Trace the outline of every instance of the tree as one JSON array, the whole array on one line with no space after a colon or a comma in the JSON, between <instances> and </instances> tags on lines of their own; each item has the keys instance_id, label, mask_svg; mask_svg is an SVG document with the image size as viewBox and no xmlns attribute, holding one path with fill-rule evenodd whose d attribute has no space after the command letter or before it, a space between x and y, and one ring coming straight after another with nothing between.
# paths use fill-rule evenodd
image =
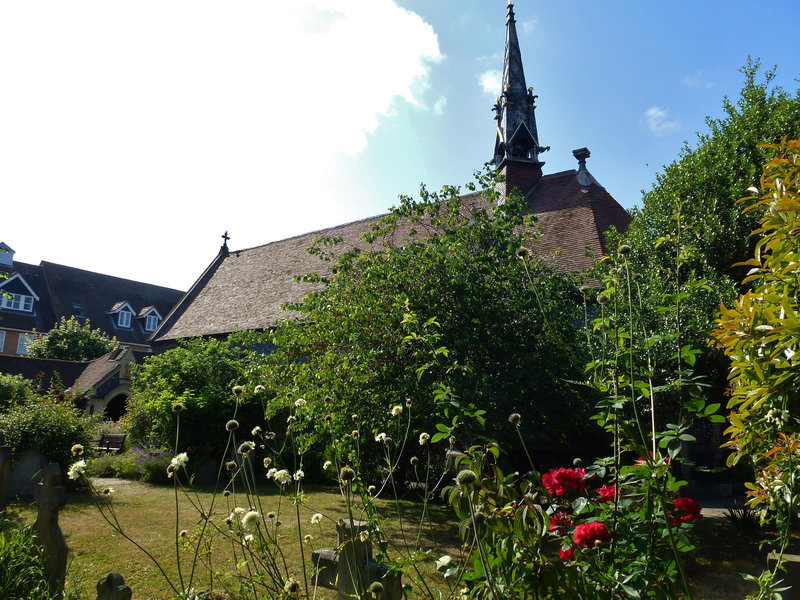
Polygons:
<instances>
[{"instance_id":1,"label":"tree","mask_svg":"<svg viewBox=\"0 0 800 600\"><path fill-rule=\"evenodd\" d=\"M19 375L13 374L0 373L0 413L15 406L24 402L34 396L36 391L32 382Z\"/></svg>"},{"instance_id":2,"label":"tree","mask_svg":"<svg viewBox=\"0 0 800 600\"><path fill-rule=\"evenodd\" d=\"M681 343L704 351L697 359L696 371L708 374L719 395L725 388L726 363L720 351L708 347L709 332L720 303L731 301L740 290L738 285L745 273L743 267L733 265L750 257L754 242L749 235L757 222L751 213L742 213L737 203L749 187L757 185L763 165L774 156L774 148L762 146L777 143L786 135L796 137L800 132L800 89L793 95L772 85L776 69L767 70L759 78L760 62L751 60L742 68L744 83L739 98L733 101L726 96L723 101L724 117L717 119L707 118L708 132L699 134L695 148L685 144L676 160L665 167L650 190L644 193L641 207L633 212L633 222L625 234L616 237L612 245L631 247L630 268L637 274L643 302L637 307L637 318L648 331L658 330L669 343L656 346L653 350L658 373L662 376L675 361L673 343L679 330L668 322L664 328L660 307L669 293L668 305L678 298L681 308ZM599 269L599 278L615 267L609 263ZM678 282L671 289L665 289L664 281Z\"/></svg>"},{"instance_id":3,"label":"tree","mask_svg":"<svg viewBox=\"0 0 800 600\"><path fill-rule=\"evenodd\" d=\"M421 189L421 201L402 196L400 205L364 236L368 248L338 252L337 239L320 239L312 251L332 265L330 279L312 275L305 279L323 283L325 287L290 307L300 318L281 322L267 338L275 351L262 356L260 378L271 387L270 415L278 415L301 395L315 413L330 415L330 428L336 437L345 438L355 428L351 415L358 415L362 434L372 436L385 431L395 435L389 411L408 402L415 416L412 429L437 433L437 425L453 430L460 444L469 443L471 435L516 439L516 429L507 422L510 413L519 412L528 421L534 447L542 453L579 445L591 438L592 426L586 423L590 401L566 381L579 379L583 363L579 331L580 303L574 280L551 271L541 262L530 257L523 246L534 236L532 218L523 216L523 199L517 194L495 207L494 180L485 174L479 180L481 193L462 197L458 188L446 186L437 194ZM463 418L455 428L452 418L464 411L486 420L486 429L467 429ZM316 435L327 433L319 426Z\"/></svg>"},{"instance_id":4,"label":"tree","mask_svg":"<svg viewBox=\"0 0 800 600\"><path fill-rule=\"evenodd\" d=\"M106 354L115 348L118 342L115 337L109 337L99 329L92 329L88 318L84 323L80 322L73 315L68 319L63 316L57 326L45 333L37 336L27 345L31 357L78 361L87 361L96 359Z\"/></svg>"}]
</instances>

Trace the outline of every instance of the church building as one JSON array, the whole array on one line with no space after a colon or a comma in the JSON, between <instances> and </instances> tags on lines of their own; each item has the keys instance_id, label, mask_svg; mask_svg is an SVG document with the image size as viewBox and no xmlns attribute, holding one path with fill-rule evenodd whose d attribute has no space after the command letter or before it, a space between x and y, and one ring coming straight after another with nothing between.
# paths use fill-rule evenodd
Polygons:
<instances>
[{"instance_id":1,"label":"church building","mask_svg":"<svg viewBox=\"0 0 800 600\"><path fill-rule=\"evenodd\" d=\"M573 149L577 168L545 175L540 156L550 149L540 144L535 112L536 95L526 84L513 7L508 4L502 92L493 108L497 131L491 163L506 179L500 186L500 202L515 187L523 193L529 212L537 217L541 234L533 246L534 253L553 258L555 268L563 272L584 272L606 252L604 233L611 227L624 231L630 222L631 217L587 169L588 148ZM318 236L338 236L345 247L366 247L360 236L381 219L382 215L246 249L230 251L226 234L219 253L182 299L164 319L150 340L154 347L168 347L180 339L195 336L224 337L235 330L262 330L270 328L288 314L280 308L284 303L300 301L314 287L294 280L296 276L321 270L319 259L306 250Z\"/></svg>"}]
</instances>

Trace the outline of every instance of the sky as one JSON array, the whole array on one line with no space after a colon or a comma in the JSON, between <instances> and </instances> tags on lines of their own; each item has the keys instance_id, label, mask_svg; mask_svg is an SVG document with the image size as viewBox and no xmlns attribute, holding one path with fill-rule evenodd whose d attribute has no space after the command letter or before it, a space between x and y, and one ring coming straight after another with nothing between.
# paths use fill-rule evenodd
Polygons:
<instances>
[{"instance_id":1,"label":"sky","mask_svg":"<svg viewBox=\"0 0 800 600\"><path fill-rule=\"evenodd\" d=\"M215 256L227 230L234 251L386 212L401 194L415 195L422 181L430 188L466 184L491 156L496 133L491 108L498 93L505 37L505 0L240 0L222 3L205 0L42 0L0 3L0 237L16 251L15 260L35 264L43 260L187 291ZM778 65L776 83L794 92L800 75L795 28L800 12L797 1L773 0L766 10L746 1L597 2L520 0L514 5L527 82L538 95L536 117L546 174L577 167L571 150L589 147L588 170L627 209L637 204L664 165L674 160L685 142L693 144L706 116L721 117L723 97L737 98L743 79L739 70L751 55L767 67Z\"/></svg>"}]
</instances>

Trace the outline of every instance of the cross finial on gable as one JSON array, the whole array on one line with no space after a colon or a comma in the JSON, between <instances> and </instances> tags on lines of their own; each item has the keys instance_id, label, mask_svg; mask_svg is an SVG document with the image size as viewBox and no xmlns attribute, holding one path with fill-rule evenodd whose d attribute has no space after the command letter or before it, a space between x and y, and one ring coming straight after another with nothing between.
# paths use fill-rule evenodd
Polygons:
<instances>
[{"instance_id":1,"label":"cross finial on gable","mask_svg":"<svg viewBox=\"0 0 800 600\"><path fill-rule=\"evenodd\" d=\"M225 231L225 232L221 237L223 240L223 244L220 249L220 253L227 255L229 251L227 243L230 238L227 231Z\"/></svg>"}]
</instances>

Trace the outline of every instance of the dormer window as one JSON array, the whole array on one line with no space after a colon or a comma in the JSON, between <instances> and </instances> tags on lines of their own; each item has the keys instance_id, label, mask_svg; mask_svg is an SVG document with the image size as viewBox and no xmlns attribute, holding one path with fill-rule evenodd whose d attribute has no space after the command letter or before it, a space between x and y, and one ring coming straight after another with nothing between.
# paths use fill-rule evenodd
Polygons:
<instances>
[{"instance_id":1,"label":"dormer window","mask_svg":"<svg viewBox=\"0 0 800 600\"><path fill-rule=\"evenodd\" d=\"M125 310L123 310L118 313L118 317L117 326L121 328L130 328L131 320L132 313Z\"/></svg>"},{"instance_id":2,"label":"dormer window","mask_svg":"<svg viewBox=\"0 0 800 600\"><path fill-rule=\"evenodd\" d=\"M158 325L159 319L156 315L151 315L146 316L145 330L150 332L155 331Z\"/></svg>"},{"instance_id":3,"label":"dormer window","mask_svg":"<svg viewBox=\"0 0 800 600\"><path fill-rule=\"evenodd\" d=\"M154 332L158 327L162 317L154 306L147 306L140 311L138 315L139 322L144 331L148 333Z\"/></svg>"},{"instance_id":4,"label":"dormer window","mask_svg":"<svg viewBox=\"0 0 800 600\"><path fill-rule=\"evenodd\" d=\"M31 296L20 294L11 294L2 296L2 308L25 312L31 312L33 308L33 304L34 298Z\"/></svg>"}]
</instances>

